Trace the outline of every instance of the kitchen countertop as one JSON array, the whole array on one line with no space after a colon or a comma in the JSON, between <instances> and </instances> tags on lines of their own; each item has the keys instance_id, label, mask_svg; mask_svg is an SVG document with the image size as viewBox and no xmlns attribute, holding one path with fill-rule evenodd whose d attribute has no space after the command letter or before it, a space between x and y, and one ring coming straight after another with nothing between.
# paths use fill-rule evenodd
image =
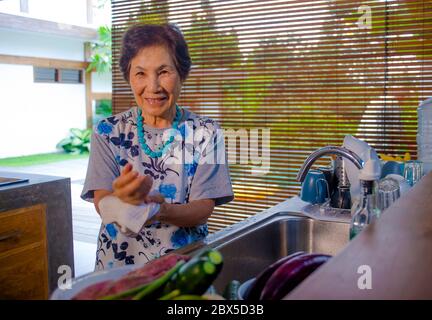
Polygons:
<instances>
[{"instance_id":1,"label":"kitchen countertop","mask_svg":"<svg viewBox=\"0 0 432 320\"><path fill-rule=\"evenodd\" d=\"M0 185L0 192L9 191L16 189L26 188L44 183L49 183L47 182L55 181L61 179L68 179L66 178L57 177L51 176L39 175L23 173L13 172L6 172L0 171L0 177L5 178L11 178L24 179L28 181L4 185ZM7 199L0 199L3 202L0 202L0 212L2 209L4 200L6 204Z\"/></svg>"},{"instance_id":2,"label":"kitchen countertop","mask_svg":"<svg viewBox=\"0 0 432 320\"><path fill-rule=\"evenodd\" d=\"M408 192L383 213L380 219L369 226L353 240L337 255L301 283L298 287L285 297L285 299L426 299L432 299L432 211L431 206L428 202L432 197L432 172L424 177ZM371 289L365 288L364 284L371 284Z\"/></svg>"},{"instance_id":3,"label":"kitchen countertop","mask_svg":"<svg viewBox=\"0 0 432 320\"><path fill-rule=\"evenodd\" d=\"M57 286L58 275L58 267L62 265L70 265L73 274L74 267L72 224L71 189L69 178L12 172L0 172L0 177L7 177L29 179L25 182L0 186L0 215L5 212L38 204L46 204L46 227L47 237L48 259L49 288L51 293Z\"/></svg>"}]
</instances>

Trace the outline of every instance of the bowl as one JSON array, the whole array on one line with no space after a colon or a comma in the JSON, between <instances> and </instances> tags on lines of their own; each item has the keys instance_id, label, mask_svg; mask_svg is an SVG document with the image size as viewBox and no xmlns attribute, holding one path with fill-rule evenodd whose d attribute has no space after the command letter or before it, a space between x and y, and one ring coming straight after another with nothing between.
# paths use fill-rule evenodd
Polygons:
<instances>
[{"instance_id":1,"label":"bowl","mask_svg":"<svg viewBox=\"0 0 432 320\"><path fill-rule=\"evenodd\" d=\"M238 296L239 300L246 300L247 297L252 286L255 281L255 278L252 278L242 283L239 287L238 292Z\"/></svg>"}]
</instances>

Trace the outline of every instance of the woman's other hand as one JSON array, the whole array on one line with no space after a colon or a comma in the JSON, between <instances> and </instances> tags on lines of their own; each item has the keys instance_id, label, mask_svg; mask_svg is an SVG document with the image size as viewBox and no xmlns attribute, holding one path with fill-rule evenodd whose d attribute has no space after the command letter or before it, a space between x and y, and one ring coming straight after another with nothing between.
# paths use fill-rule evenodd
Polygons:
<instances>
[{"instance_id":1,"label":"woman's other hand","mask_svg":"<svg viewBox=\"0 0 432 320\"><path fill-rule=\"evenodd\" d=\"M151 177L147 175L145 176L139 175L139 172L133 171L132 165L127 163L121 172L121 175L113 181L113 194L124 202L134 205L138 205L146 202L147 196L151 189L153 181Z\"/></svg>"},{"instance_id":2,"label":"woman's other hand","mask_svg":"<svg viewBox=\"0 0 432 320\"><path fill-rule=\"evenodd\" d=\"M161 193L157 192L152 192L145 197L145 202L148 203L154 202L155 203L161 204L165 202L165 198L164 197Z\"/></svg>"}]
</instances>

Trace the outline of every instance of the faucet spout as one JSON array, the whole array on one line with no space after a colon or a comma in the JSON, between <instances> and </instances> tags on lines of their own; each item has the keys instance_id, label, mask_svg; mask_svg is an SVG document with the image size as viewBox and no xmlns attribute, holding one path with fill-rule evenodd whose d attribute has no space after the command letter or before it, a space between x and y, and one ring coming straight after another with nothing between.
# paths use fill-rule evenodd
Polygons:
<instances>
[{"instance_id":1,"label":"faucet spout","mask_svg":"<svg viewBox=\"0 0 432 320\"><path fill-rule=\"evenodd\" d=\"M305 178L308 171L315 161L323 156L332 154L340 156L349 160L359 169L362 169L364 164L362 159L355 153L348 149L344 147L334 146L327 146L319 149L310 154L300 169L298 173L296 178L298 182L303 182Z\"/></svg>"}]
</instances>

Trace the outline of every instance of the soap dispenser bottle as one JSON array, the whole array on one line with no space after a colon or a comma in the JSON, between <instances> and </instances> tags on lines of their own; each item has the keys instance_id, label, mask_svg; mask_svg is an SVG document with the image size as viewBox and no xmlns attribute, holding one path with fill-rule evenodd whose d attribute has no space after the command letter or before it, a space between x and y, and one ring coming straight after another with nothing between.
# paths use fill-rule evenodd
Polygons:
<instances>
[{"instance_id":1,"label":"soap dispenser bottle","mask_svg":"<svg viewBox=\"0 0 432 320\"><path fill-rule=\"evenodd\" d=\"M361 191L361 196L360 200L355 208L353 208L350 226L350 240L354 238L358 234L368 225L380 217L381 211L379 208L377 198L377 183L381 174L381 167L379 159L373 159L370 157L368 161L365 163L364 168L360 170L359 176Z\"/></svg>"}]
</instances>

